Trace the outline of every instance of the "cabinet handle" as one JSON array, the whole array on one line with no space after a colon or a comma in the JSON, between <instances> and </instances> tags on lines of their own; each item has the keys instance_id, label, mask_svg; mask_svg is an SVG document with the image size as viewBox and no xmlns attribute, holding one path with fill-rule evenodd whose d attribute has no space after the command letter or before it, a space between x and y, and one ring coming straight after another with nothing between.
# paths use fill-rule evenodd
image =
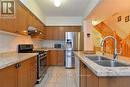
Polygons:
<instances>
[{"instance_id":1,"label":"cabinet handle","mask_svg":"<svg viewBox=\"0 0 130 87\"><path fill-rule=\"evenodd\" d=\"M19 64L18 63L15 65L16 69L19 68Z\"/></svg>"},{"instance_id":2,"label":"cabinet handle","mask_svg":"<svg viewBox=\"0 0 130 87\"><path fill-rule=\"evenodd\" d=\"M21 64L18 63L15 65L16 69L17 69L22 66L21 65Z\"/></svg>"},{"instance_id":3,"label":"cabinet handle","mask_svg":"<svg viewBox=\"0 0 130 87\"><path fill-rule=\"evenodd\" d=\"M21 67L21 64L19 64L19 67Z\"/></svg>"}]
</instances>

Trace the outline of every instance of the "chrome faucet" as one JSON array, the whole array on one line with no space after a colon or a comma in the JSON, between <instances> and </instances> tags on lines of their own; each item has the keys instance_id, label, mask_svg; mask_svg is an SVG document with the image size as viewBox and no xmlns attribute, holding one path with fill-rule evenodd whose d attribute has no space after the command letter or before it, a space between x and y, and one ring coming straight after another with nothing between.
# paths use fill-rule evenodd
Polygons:
<instances>
[{"instance_id":1,"label":"chrome faucet","mask_svg":"<svg viewBox=\"0 0 130 87\"><path fill-rule=\"evenodd\" d=\"M115 37L111 36L107 36L104 38L103 39L101 43L101 47L105 46L104 45L105 40L109 38L112 38L114 41L114 50L113 57L116 62L118 58L117 45L117 41Z\"/></svg>"}]
</instances>

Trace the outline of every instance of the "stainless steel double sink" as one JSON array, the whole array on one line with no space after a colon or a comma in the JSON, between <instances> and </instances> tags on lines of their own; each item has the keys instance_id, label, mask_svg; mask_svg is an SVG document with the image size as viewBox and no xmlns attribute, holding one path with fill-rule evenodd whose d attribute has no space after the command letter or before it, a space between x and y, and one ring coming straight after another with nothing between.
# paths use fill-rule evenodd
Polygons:
<instances>
[{"instance_id":1,"label":"stainless steel double sink","mask_svg":"<svg viewBox=\"0 0 130 87\"><path fill-rule=\"evenodd\" d=\"M106 67L123 67L130 66L130 65L127 65L127 64L116 61L113 60L102 56L86 56L86 58L87 58L99 65Z\"/></svg>"}]
</instances>

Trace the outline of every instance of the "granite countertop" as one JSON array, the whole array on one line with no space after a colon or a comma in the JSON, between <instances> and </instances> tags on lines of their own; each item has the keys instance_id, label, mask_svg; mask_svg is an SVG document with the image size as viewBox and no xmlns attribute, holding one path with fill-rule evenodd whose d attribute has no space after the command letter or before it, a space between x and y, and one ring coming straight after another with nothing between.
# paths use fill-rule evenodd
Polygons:
<instances>
[{"instance_id":1,"label":"granite countertop","mask_svg":"<svg viewBox=\"0 0 130 87\"><path fill-rule=\"evenodd\" d=\"M0 53L0 69L2 69L17 63L20 62L21 62L28 59L33 57L37 55L37 53L21 53L12 52L8 53Z\"/></svg>"},{"instance_id":2,"label":"granite countertop","mask_svg":"<svg viewBox=\"0 0 130 87\"><path fill-rule=\"evenodd\" d=\"M53 50L65 50L65 48L37 48L39 49L35 49L33 50L38 50L42 51L42 50L46 51Z\"/></svg>"},{"instance_id":3,"label":"granite countertop","mask_svg":"<svg viewBox=\"0 0 130 87\"><path fill-rule=\"evenodd\" d=\"M77 56L91 71L92 69L92 71L96 76L101 77L109 76L109 77L124 76L130 76L130 66L124 67L104 67L97 64L86 57L87 56L89 56L89 54L84 54L82 51L76 51L78 52L74 52L75 56ZM130 58L128 62L128 58L127 61L124 60L123 59L122 57L121 60L120 60L120 56L119 58L119 62L120 61L122 61L122 60L126 62L124 63L126 63L130 64ZM111 58L113 58L108 55L104 55L106 57ZM92 55L90 53L91 57L93 55L95 55L96 57L96 54L92 54Z\"/></svg>"}]
</instances>

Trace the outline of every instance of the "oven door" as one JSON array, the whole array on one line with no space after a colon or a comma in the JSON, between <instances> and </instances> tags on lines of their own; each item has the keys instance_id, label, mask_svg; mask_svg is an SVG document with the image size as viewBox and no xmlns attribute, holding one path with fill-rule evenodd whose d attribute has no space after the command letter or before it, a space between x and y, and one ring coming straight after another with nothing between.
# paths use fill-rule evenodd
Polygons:
<instances>
[{"instance_id":1,"label":"oven door","mask_svg":"<svg viewBox=\"0 0 130 87\"><path fill-rule=\"evenodd\" d=\"M38 63L38 79L39 79L45 75L47 70L47 58L45 57L40 57Z\"/></svg>"}]
</instances>

